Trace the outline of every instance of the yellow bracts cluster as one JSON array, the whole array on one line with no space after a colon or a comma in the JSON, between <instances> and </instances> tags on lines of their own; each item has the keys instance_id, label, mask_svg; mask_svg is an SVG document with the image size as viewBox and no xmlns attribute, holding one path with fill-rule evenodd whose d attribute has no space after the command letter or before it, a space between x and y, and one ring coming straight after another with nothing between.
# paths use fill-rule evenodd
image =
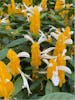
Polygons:
<instances>
[{"instance_id":1,"label":"yellow bracts cluster","mask_svg":"<svg viewBox=\"0 0 75 100\"><path fill-rule=\"evenodd\" d=\"M52 60L48 60L50 61L48 62L53 64L52 67L48 66L47 69L47 79L52 79L53 70L54 72L56 69L57 64L55 60L54 59L50 59Z\"/></svg>"},{"instance_id":2,"label":"yellow bracts cluster","mask_svg":"<svg viewBox=\"0 0 75 100\"><path fill-rule=\"evenodd\" d=\"M8 13L9 15L14 14L22 15L22 8L18 7L20 8L16 8L15 1L13 0L11 0L11 4L8 4Z\"/></svg>"},{"instance_id":3,"label":"yellow bracts cluster","mask_svg":"<svg viewBox=\"0 0 75 100\"><path fill-rule=\"evenodd\" d=\"M11 49L10 49L7 54L7 58L11 61L8 63L8 67L13 75L16 75L20 73L18 69L20 69L21 65L20 67L20 60L16 53L16 52Z\"/></svg>"},{"instance_id":4,"label":"yellow bracts cluster","mask_svg":"<svg viewBox=\"0 0 75 100\"><path fill-rule=\"evenodd\" d=\"M47 3L47 0L42 0L41 5L44 12L46 9L47 4L46 6Z\"/></svg>"},{"instance_id":5,"label":"yellow bracts cluster","mask_svg":"<svg viewBox=\"0 0 75 100\"><path fill-rule=\"evenodd\" d=\"M52 80L52 81L56 83L53 84L57 85L58 82L58 84L60 88L64 82L65 83L66 82L65 77L65 71L63 71L67 68L65 68L66 64L66 54L65 56L66 51L65 53L66 47L67 45L65 41L68 41L66 40L71 39L70 30L70 28L68 27L66 27L65 31L61 33L58 37L58 39L56 43L55 50L53 52L53 56L54 56L58 57L56 59L52 59L48 62L52 64L50 67L50 64L47 68L47 78ZM56 82L53 80L55 79L58 81ZM62 68L59 67L63 66L62 67Z\"/></svg>"},{"instance_id":6,"label":"yellow bracts cluster","mask_svg":"<svg viewBox=\"0 0 75 100\"><path fill-rule=\"evenodd\" d=\"M30 17L30 31L35 34L35 35L39 33L40 27L40 13L37 6L35 6L33 10L33 13Z\"/></svg>"},{"instance_id":7,"label":"yellow bracts cluster","mask_svg":"<svg viewBox=\"0 0 75 100\"><path fill-rule=\"evenodd\" d=\"M16 9L15 3L14 0L11 0L11 4L12 5L8 4L8 14L11 15L9 14L14 14Z\"/></svg>"},{"instance_id":8,"label":"yellow bracts cluster","mask_svg":"<svg viewBox=\"0 0 75 100\"><path fill-rule=\"evenodd\" d=\"M14 90L14 86L12 82L11 81L12 76L9 72L6 65L5 66L4 62L0 61L0 97L4 97L4 100L9 100L9 99L12 94Z\"/></svg>"},{"instance_id":9,"label":"yellow bracts cluster","mask_svg":"<svg viewBox=\"0 0 75 100\"><path fill-rule=\"evenodd\" d=\"M31 61L31 65L34 66L38 68L38 66L42 65L41 64L40 53L40 45L36 42L34 42L31 47L31 52L32 56Z\"/></svg>"},{"instance_id":10,"label":"yellow bracts cluster","mask_svg":"<svg viewBox=\"0 0 75 100\"><path fill-rule=\"evenodd\" d=\"M71 38L70 33L70 27L66 27L65 31L59 35L58 39L56 43L56 47L54 51L54 55L62 54L64 49L66 48L66 43L65 42L66 40Z\"/></svg>"},{"instance_id":11,"label":"yellow bracts cluster","mask_svg":"<svg viewBox=\"0 0 75 100\"><path fill-rule=\"evenodd\" d=\"M65 56L59 55L57 58L57 64L58 66L62 66L65 67L66 65L66 59L65 61L66 56L64 55ZM58 71L59 80L60 78L59 85L61 88L62 84L64 84L66 82L65 77L65 72L61 70Z\"/></svg>"},{"instance_id":12,"label":"yellow bracts cluster","mask_svg":"<svg viewBox=\"0 0 75 100\"><path fill-rule=\"evenodd\" d=\"M65 0L56 0L55 9L56 10L60 10L64 8L65 6Z\"/></svg>"},{"instance_id":13,"label":"yellow bracts cluster","mask_svg":"<svg viewBox=\"0 0 75 100\"><path fill-rule=\"evenodd\" d=\"M31 6L33 2L33 0L22 0L23 3L27 5L25 6Z\"/></svg>"}]
</instances>

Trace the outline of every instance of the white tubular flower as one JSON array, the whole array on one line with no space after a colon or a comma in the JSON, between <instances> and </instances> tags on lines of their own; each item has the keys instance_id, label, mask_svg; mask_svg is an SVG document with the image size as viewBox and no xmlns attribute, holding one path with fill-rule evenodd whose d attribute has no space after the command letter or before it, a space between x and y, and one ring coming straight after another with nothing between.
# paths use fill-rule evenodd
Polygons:
<instances>
[{"instance_id":1,"label":"white tubular flower","mask_svg":"<svg viewBox=\"0 0 75 100\"><path fill-rule=\"evenodd\" d=\"M42 59L46 58L44 59L56 58L55 56L51 56L46 53L48 53L53 50L55 49L55 47L51 47L41 52L40 53L40 58ZM40 37L38 41L36 42L39 44L45 41L47 41L47 39L43 32L41 30L40 32ZM24 35L24 38L29 40L29 42L30 40L33 45L35 41L32 39L33 38L28 35Z\"/></svg>"},{"instance_id":2,"label":"white tubular flower","mask_svg":"<svg viewBox=\"0 0 75 100\"><path fill-rule=\"evenodd\" d=\"M3 18L1 21L1 23L6 23L6 19L8 18Z\"/></svg>"},{"instance_id":3,"label":"white tubular flower","mask_svg":"<svg viewBox=\"0 0 75 100\"><path fill-rule=\"evenodd\" d=\"M58 86L60 82L60 80L61 80L59 75L61 75L57 72L59 71L63 71L69 73L67 74L71 74L72 73L70 69L71 68L69 68L66 66L61 65L59 66L56 65L57 62L56 61L52 63L53 62L49 62L47 59L43 59L43 61L47 64L46 69L47 67L47 71L46 71L49 78L49 74L53 75L52 76L52 78L50 75L50 79L51 79L53 84L55 85L53 86ZM49 70L52 70L52 73L49 73ZM55 59L54 58L54 60L55 60Z\"/></svg>"},{"instance_id":4,"label":"white tubular flower","mask_svg":"<svg viewBox=\"0 0 75 100\"><path fill-rule=\"evenodd\" d=\"M50 33L52 37L54 37L57 41L58 39L59 35L53 32Z\"/></svg>"},{"instance_id":5,"label":"white tubular flower","mask_svg":"<svg viewBox=\"0 0 75 100\"><path fill-rule=\"evenodd\" d=\"M23 4L25 7L26 11L32 13L33 9L33 6L28 6L30 7L26 6L26 4L24 2Z\"/></svg>"},{"instance_id":6,"label":"white tubular flower","mask_svg":"<svg viewBox=\"0 0 75 100\"><path fill-rule=\"evenodd\" d=\"M69 68L66 66L57 66L57 70L61 70L68 73L69 74L71 74L72 73L70 69L71 68Z\"/></svg>"},{"instance_id":7,"label":"white tubular flower","mask_svg":"<svg viewBox=\"0 0 75 100\"><path fill-rule=\"evenodd\" d=\"M30 43L34 43L34 42L33 38L28 35L24 35L24 38L30 41L32 42Z\"/></svg>"},{"instance_id":8,"label":"white tubular flower","mask_svg":"<svg viewBox=\"0 0 75 100\"><path fill-rule=\"evenodd\" d=\"M54 86L58 86L59 84L59 80L58 71L53 71L52 82L54 85Z\"/></svg>"},{"instance_id":9,"label":"white tubular flower","mask_svg":"<svg viewBox=\"0 0 75 100\"><path fill-rule=\"evenodd\" d=\"M18 52L18 57L28 57L29 58L30 57L29 53L25 52L20 52L19 54Z\"/></svg>"},{"instance_id":10,"label":"white tubular flower","mask_svg":"<svg viewBox=\"0 0 75 100\"><path fill-rule=\"evenodd\" d=\"M41 54L45 53L46 54L51 51L55 49L55 47L52 47L48 48L45 50L41 52Z\"/></svg>"},{"instance_id":11,"label":"white tubular flower","mask_svg":"<svg viewBox=\"0 0 75 100\"><path fill-rule=\"evenodd\" d=\"M73 40L71 39L67 39L66 41L65 39L65 44L73 44Z\"/></svg>"},{"instance_id":12,"label":"white tubular flower","mask_svg":"<svg viewBox=\"0 0 75 100\"><path fill-rule=\"evenodd\" d=\"M19 69L18 69L21 75L23 81L23 85L22 88L27 88L28 92L28 96L30 94L32 94L30 90L29 85L24 73ZM30 79L30 78L27 74L28 79Z\"/></svg>"},{"instance_id":13,"label":"white tubular flower","mask_svg":"<svg viewBox=\"0 0 75 100\"><path fill-rule=\"evenodd\" d=\"M71 57L69 56L67 56L63 59L67 60L71 60ZM62 55L63 56L66 54L67 50L68 49L64 49Z\"/></svg>"},{"instance_id":14,"label":"white tubular flower","mask_svg":"<svg viewBox=\"0 0 75 100\"><path fill-rule=\"evenodd\" d=\"M65 60L71 60L72 58L70 56L66 56Z\"/></svg>"},{"instance_id":15,"label":"white tubular flower","mask_svg":"<svg viewBox=\"0 0 75 100\"><path fill-rule=\"evenodd\" d=\"M27 20L30 21L29 19L30 15L31 17L34 12L34 8L36 6L32 7L34 6L28 6L30 7L26 6L25 2L23 5L24 5L25 9L26 10L22 10L22 12L26 11L27 13ZM42 10L42 9L39 5L38 7L38 11L41 12Z\"/></svg>"},{"instance_id":16,"label":"white tubular flower","mask_svg":"<svg viewBox=\"0 0 75 100\"><path fill-rule=\"evenodd\" d=\"M40 30L39 31L40 37L38 41L39 44L45 41L47 41L47 38L44 33Z\"/></svg>"},{"instance_id":17,"label":"white tubular flower","mask_svg":"<svg viewBox=\"0 0 75 100\"><path fill-rule=\"evenodd\" d=\"M68 49L64 49L62 55L63 56L66 54L67 50Z\"/></svg>"},{"instance_id":18,"label":"white tubular flower","mask_svg":"<svg viewBox=\"0 0 75 100\"><path fill-rule=\"evenodd\" d=\"M46 41L47 39L43 32L42 31L38 31L40 32L40 37L38 41L38 45L39 44ZM30 43L34 43L35 42L32 37L31 37L28 35L24 35L24 38L29 40L30 41L32 42Z\"/></svg>"}]
</instances>

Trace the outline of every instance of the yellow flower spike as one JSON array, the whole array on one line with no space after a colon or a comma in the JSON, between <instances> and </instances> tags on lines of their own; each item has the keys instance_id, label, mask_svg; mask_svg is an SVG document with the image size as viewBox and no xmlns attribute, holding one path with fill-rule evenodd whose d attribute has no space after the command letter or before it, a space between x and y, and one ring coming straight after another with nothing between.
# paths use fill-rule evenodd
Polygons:
<instances>
[{"instance_id":1,"label":"yellow flower spike","mask_svg":"<svg viewBox=\"0 0 75 100\"><path fill-rule=\"evenodd\" d=\"M59 82L59 87L61 87L63 83L65 83L66 82L65 77L65 72L61 70L59 70L58 73L60 81ZM64 56L60 55L57 57L57 62L58 66L64 66L62 67L66 66L65 54Z\"/></svg>"},{"instance_id":2,"label":"yellow flower spike","mask_svg":"<svg viewBox=\"0 0 75 100\"><path fill-rule=\"evenodd\" d=\"M18 69L20 69L21 65L20 67L20 60L16 53L16 52L11 49L10 48L7 54L7 58L9 58L10 62L9 61L8 68L12 71L10 72L14 75L16 75L20 73Z\"/></svg>"},{"instance_id":3,"label":"yellow flower spike","mask_svg":"<svg viewBox=\"0 0 75 100\"><path fill-rule=\"evenodd\" d=\"M52 63L52 66L48 66L47 69L47 79L52 79L53 71L56 71L56 68L57 64L55 60L53 59L52 59L48 61L50 62L48 63Z\"/></svg>"},{"instance_id":4,"label":"yellow flower spike","mask_svg":"<svg viewBox=\"0 0 75 100\"><path fill-rule=\"evenodd\" d=\"M36 42L34 42L31 47L31 55L32 53L31 61L31 65L38 68L38 66L42 65L41 64L40 53L40 45Z\"/></svg>"},{"instance_id":5,"label":"yellow flower spike","mask_svg":"<svg viewBox=\"0 0 75 100\"><path fill-rule=\"evenodd\" d=\"M70 3L66 4L66 9L70 9L70 4L68 4Z\"/></svg>"},{"instance_id":6,"label":"yellow flower spike","mask_svg":"<svg viewBox=\"0 0 75 100\"><path fill-rule=\"evenodd\" d=\"M11 80L12 77L10 73L8 72L7 67L1 60L0 63L0 76L1 80L5 80L6 79Z\"/></svg>"},{"instance_id":7,"label":"yellow flower spike","mask_svg":"<svg viewBox=\"0 0 75 100\"><path fill-rule=\"evenodd\" d=\"M36 35L39 33L40 27L40 13L37 6L35 6L33 12L32 16L30 16L30 31ZM36 25L35 23L36 21Z\"/></svg>"},{"instance_id":8,"label":"yellow flower spike","mask_svg":"<svg viewBox=\"0 0 75 100\"><path fill-rule=\"evenodd\" d=\"M56 10L60 10L64 8L65 4L65 0L56 0L55 9Z\"/></svg>"},{"instance_id":9,"label":"yellow flower spike","mask_svg":"<svg viewBox=\"0 0 75 100\"><path fill-rule=\"evenodd\" d=\"M41 5L44 12L46 10L46 6L47 0L42 0Z\"/></svg>"},{"instance_id":10,"label":"yellow flower spike","mask_svg":"<svg viewBox=\"0 0 75 100\"><path fill-rule=\"evenodd\" d=\"M12 14L12 8L10 4L8 4L8 13L9 15Z\"/></svg>"},{"instance_id":11,"label":"yellow flower spike","mask_svg":"<svg viewBox=\"0 0 75 100\"><path fill-rule=\"evenodd\" d=\"M11 0L12 12L14 14L16 9L14 0Z\"/></svg>"},{"instance_id":12,"label":"yellow flower spike","mask_svg":"<svg viewBox=\"0 0 75 100\"><path fill-rule=\"evenodd\" d=\"M55 57L56 56L60 54L62 54L63 50L66 48L66 44L64 43L65 39L65 36L62 34L61 34L58 39L56 43L56 46L54 52ZM62 43L62 44L61 45L61 43Z\"/></svg>"},{"instance_id":13,"label":"yellow flower spike","mask_svg":"<svg viewBox=\"0 0 75 100\"><path fill-rule=\"evenodd\" d=\"M31 6L33 2L33 0L22 0L23 1L21 2L26 4L26 6Z\"/></svg>"},{"instance_id":14,"label":"yellow flower spike","mask_svg":"<svg viewBox=\"0 0 75 100\"><path fill-rule=\"evenodd\" d=\"M64 34L66 38L71 38L70 31L70 27L68 25L65 29L65 30Z\"/></svg>"},{"instance_id":15,"label":"yellow flower spike","mask_svg":"<svg viewBox=\"0 0 75 100\"><path fill-rule=\"evenodd\" d=\"M65 29L65 31L59 35L58 39L56 43L56 47L54 51L54 55L57 55L62 54L63 51L66 47L66 43L64 42L68 39L71 39L70 29L71 28L67 26Z\"/></svg>"},{"instance_id":16,"label":"yellow flower spike","mask_svg":"<svg viewBox=\"0 0 75 100\"><path fill-rule=\"evenodd\" d=\"M2 81L0 81L0 97L4 97L4 100L9 100L9 99L12 94L14 90L14 86L12 82L10 81L6 82Z\"/></svg>"},{"instance_id":17,"label":"yellow flower spike","mask_svg":"<svg viewBox=\"0 0 75 100\"><path fill-rule=\"evenodd\" d=\"M58 73L60 79L59 83L59 87L62 87L62 83L63 84L67 81L65 79L65 75L64 71L59 70Z\"/></svg>"}]
</instances>

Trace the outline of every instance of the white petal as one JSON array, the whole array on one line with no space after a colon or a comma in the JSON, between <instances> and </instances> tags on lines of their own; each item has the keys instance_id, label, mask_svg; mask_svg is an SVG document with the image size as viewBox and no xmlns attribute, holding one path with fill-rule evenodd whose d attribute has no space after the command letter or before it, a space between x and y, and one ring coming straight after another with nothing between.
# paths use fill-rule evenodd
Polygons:
<instances>
[{"instance_id":1,"label":"white petal","mask_svg":"<svg viewBox=\"0 0 75 100\"><path fill-rule=\"evenodd\" d=\"M49 63L47 59L42 59L44 63L45 62L48 66L49 64Z\"/></svg>"},{"instance_id":2,"label":"white petal","mask_svg":"<svg viewBox=\"0 0 75 100\"><path fill-rule=\"evenodd\" d=\"M51 63L49 63L48 67L52 67L54 65Z\"/></svg>"},{"instance_id":3,"label":"white petal","mask_svg":"<svg viewBox=\"0 0 75 100\"><path fill-rule=\"evenodd\" d=\"M38 6L39 13L40 12L42 11L42 7L40 6Z\"/></svg>"},{"instance_id":4,"label":"white petal","mask_svg":"<svg viewBox=\"0 0 75 100\"><path fill-rule=\"evenodd\" d=\"M57 28L51 25L49 25L50 27L49 31L56 30Z\"/></svg>"},{"instance_id":5,"label":"white petal","mask_svg":"<svg viewBox=\"0 0 75 100\"><path fill-rule=\"evenodd\" d=\"M71 60L72 58L70 56L66 56L65 60Z\"/></svg>"},{"instance_id":6,"label":"white petal","mask_svg":"<svg viewBox=\"0 0 75 100\"><path fill-rule=\"evenodd\" d=\"M69 39L65 40L65 43L68 44L72 44L73 42L73 40L72 39Z\"/></svg>"},{"instance_id":7,"label":"white petal","mask_svg":"<svg viewBox=\"0 0 75 100\"><path fill-rule=\"evenodd\" d=\"M57 59L57 56L51 56L47 54L42 54L41 57L41 59Z\"/></svg>"},{"instance_id":8,"label":"white petal","mask_svg":"<svg viewBox=\"0 0 75 100\"><path fill-rule=\"evenodd\" d=\"M24 35L24 38L27 39L33 43L34 43L34 40L32 39L33 38L28 35Z\"/></svg>"},{"instance_id":9,"label":"white petal","mask_svg":"<svg viewBox=\"0 0 75 100\"><path fill-rule=\"evenodd\" d=\"M40 37L38 41L39 44L45 41L47 41L47 38L44 33L40 30L39 31Z\"/></svg>"},{"instance_id":10,"label":"white petal","mask_svg":"<svg viewBox=\"0 0 75 100\"><path fill-rule=\"evenodd\" d=\"M51 79L54 85L54 86L58 86L59 84L59 80L58 73L57 72L53 72L53 74L52 79Z\"/></svg>"},{"instance_id":11,"label":"white petal","mask_svg":"<svg viewBox=\"0 0 75 100\"><path fill-rule=\"evenodd\" d=\"M46 54L55 49L55 47L51 47L49 48L48 48L45 50L41 52L41 54L45 53Z\"/></svg>"},{"instance_id":12,"label":"white petal","mask_svg":"<svg viewBox=\"0 0 75 100\"><path fill-rule=\"evenodd\" d=\"M57 41L59 35L53 32L50 33L52 37L53 36Z\"/></svg>"},{"instance_id":13,"label":"white petal","mask_svg":"<svg viewBox=\"0 0 75 100\"><path fill-rule=\"evenodd\" d=\"M21 75L23 81L23 85L22 88L27 88L28 92L28 96L30 94L32 94L30 90L28 82L23 72L19 69L18 69Z\"/></svg>"},{"instance_id":14,"label":"white petal","mask_svg":"<svg viewBox=\"0 0 75 100\"><path fill-rule=\"evenodd\" d=\"M65 30L63 27L62 29L63 33Z\"/></svg>"},{"instance_id":15,"label":"white petal","mask_svg":"<svg viewBox=\"0 0 75 100\"><path fill-rule=\"evenodd\" d=\"M70 35L74 34L74 31L72 31L71 30Z\"/></svg>"},{"instance_id":16,"label":"white petal","mask_svg":"<svg viewBox=\"0 0 75 100\"><path fill-rule=\"evenodd\" d=\"M62 55L63 57L67 51L67 49L64 49Z\"/></svg>"},{"instance_id":17,"label":"white petal","mask_svg":"<svg viewBox=\"0 0 75 100\"><path fill-rule=\"evenodd\" d=\"M30 57L29 53L25 52L20 52L19 54L18 52L18 57L28 57L29 58Z\"/></svg>"},{"instance_id":18,"label":"white petal","mask_svg":"<svg viewBox=\"0 0 75 100\"><path fill-rule=\"evenodd\" d=\"M70 74L72 73L70 69L71 68L69 68L65 66L57 66L58 70L61 70L66 72Z\"/></svg>"}]
</instances>

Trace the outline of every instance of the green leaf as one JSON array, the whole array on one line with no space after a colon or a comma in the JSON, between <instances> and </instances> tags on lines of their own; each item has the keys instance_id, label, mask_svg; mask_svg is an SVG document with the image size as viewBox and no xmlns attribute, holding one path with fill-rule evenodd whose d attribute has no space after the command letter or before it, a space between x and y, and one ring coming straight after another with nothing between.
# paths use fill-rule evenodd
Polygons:
<instances>
[{"instance_id":1,"label":"green leaf","mask_svg":"<svg viewBox=\"0 0 75 100\"><path fill-rule=\"evenodd\" d=\"M73 71L72 74L67 74L66 72L66 76L70 79L74 81L75 81L75 77L74 79L75 73Z\"/></svg>"},{"instance_id":2,"label":"green leaf","mask_svg":"<svg viewBox=\"0 0 75 100\"><path fill-rule=\"evenodd\" d=\"M30 87L31 92L32 91L36 89L40 84L42 80L40 77L39 79L37 79Z\"/></svg>"},{"instance_id":3,"label":"green leaf","mask_svg":"<svg viewBox=\"0 0 75 100\"><path fill-rule=\"evenodd\" d=\"M19 38L21 39L17 39L8 44L7 47L13 47L21 44L27 41L25 38Z\"/></svg>"},{"instance_id":4,"label":"green leaf","mask_svg":"<svg viewBox=\"0 0 75 100\"><path fill-rule=\"evenodd\" d=\"M45 90L45 94L49 94L53 92L59 92L60 91L58 87L55 87L52 83L52 81L51 83L49 79L46 84Z\"/></svg>"},{"instance_id":5,"label":"green leaf","mask_svg":"<svg viewBox=\"0 0 75 100\"><path fill-rule=\"evenodd\" d=\"M74 100L75 96L71 94L62 92L55 92L57 93L52 93L44 96L40 99L38 100Z\"/></svg>"},{"instance_id":6,"label":"green leaf","mask_svg":"<svg viewBox=\"0 0 75 100\"><path fill-rule=\"evenodd\" d=\"M0 60L3 60L5 58L8 51L8 48L4 48L6 49L0 50Z\"/></svg>"},{"instance_id":7,"label":"green leaf","mask_svg":"<svg viewBox=\"0 0 75 100\"><path fill-rule=\"evenodd\" d=\"M13 96L17 95L22 89L22 80L20 76L14 83L14 85L15 89L13 94L11 95Z\"/></svg>"}]
</instances>

